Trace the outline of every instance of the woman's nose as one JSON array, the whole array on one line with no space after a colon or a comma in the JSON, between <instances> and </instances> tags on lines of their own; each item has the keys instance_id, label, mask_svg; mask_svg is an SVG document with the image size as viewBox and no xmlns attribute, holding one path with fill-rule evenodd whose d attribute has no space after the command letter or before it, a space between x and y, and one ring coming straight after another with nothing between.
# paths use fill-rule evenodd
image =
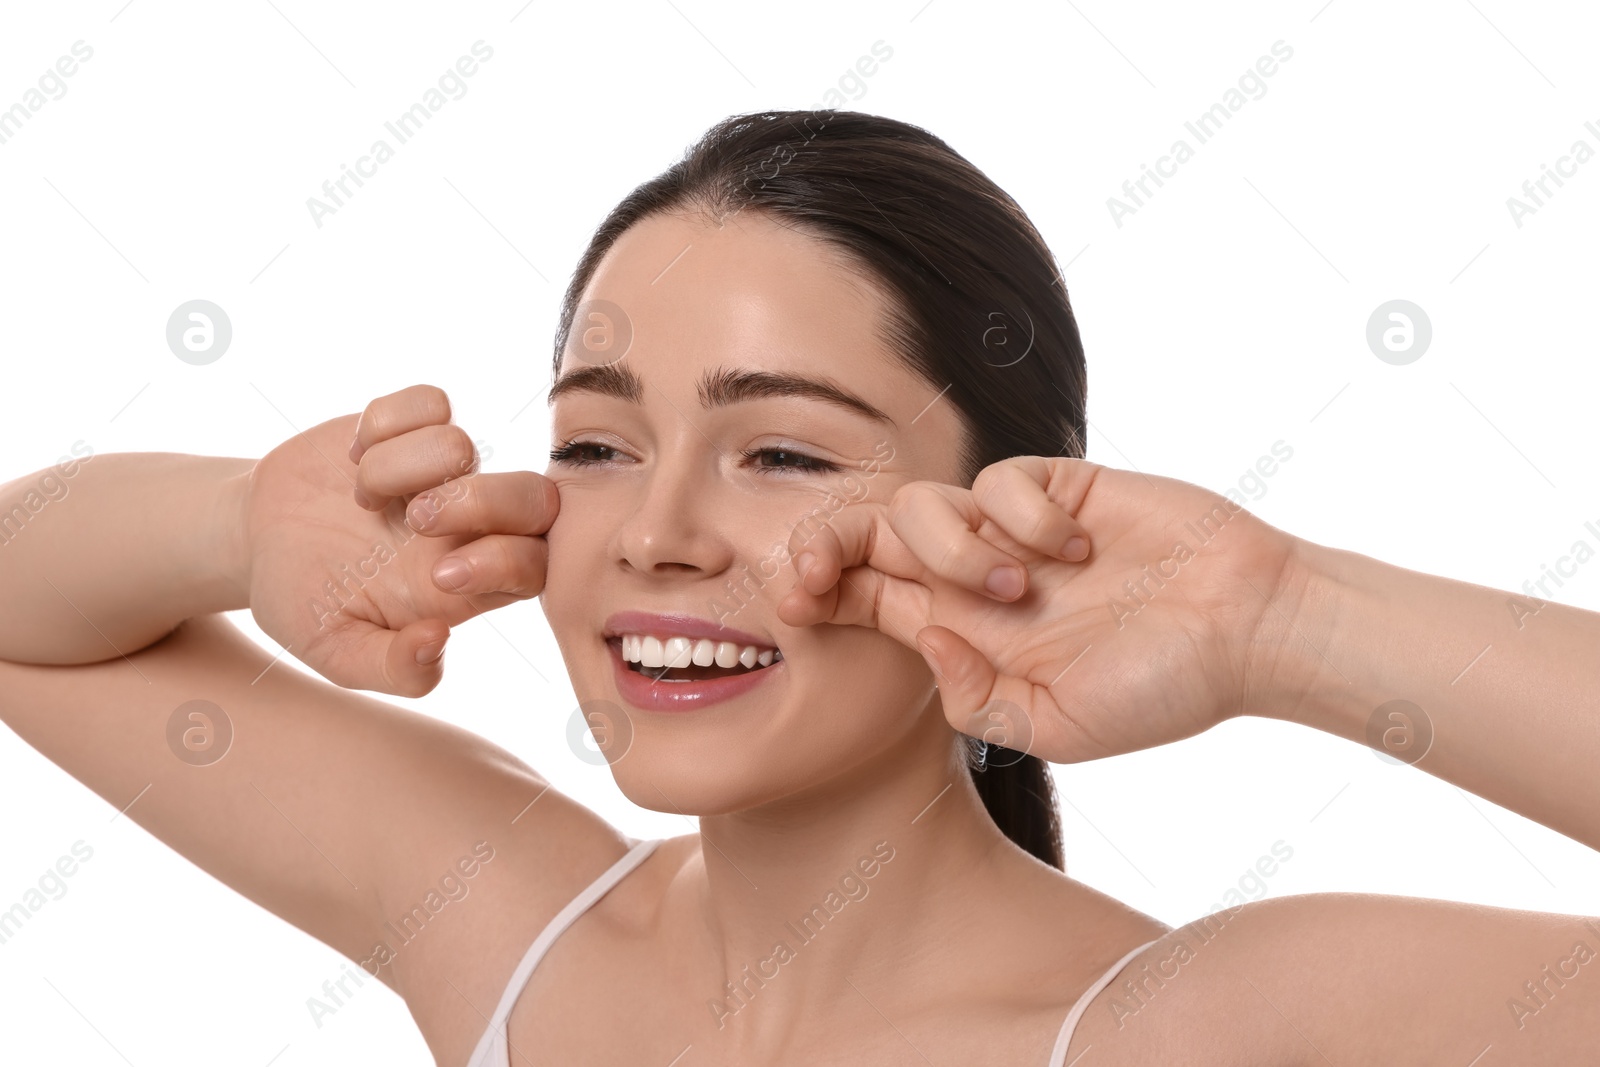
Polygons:
<instances>
[{"instance_id":1,"label":"woman's nose","mask_svg":"<svg viewBox=\"0 0 1600 1067\"><path fill-rule=\"evenodd\" d=\"M638 495L614 535L614 551L619 561L646 575L678 573L706 576L720 574L730 566L734 555L727 536L727 522L738 519L729 503L722 501L715 485L715 474L697 471L684 462L659 466L643 479Z\"/></svg>"}]
</instances>

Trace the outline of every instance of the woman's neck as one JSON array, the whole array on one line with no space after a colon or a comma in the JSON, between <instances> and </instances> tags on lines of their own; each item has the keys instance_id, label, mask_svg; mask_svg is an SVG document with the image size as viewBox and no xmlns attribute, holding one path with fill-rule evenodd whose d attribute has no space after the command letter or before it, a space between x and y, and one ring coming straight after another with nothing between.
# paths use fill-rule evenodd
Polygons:
<instances>
[{"instance_id":1,"label":"woman's neck","mask_svg":"<svg viewBox=\"0 0 1600 1067\"><path fill-rule=\"evenodd\" d=\"M708 1009L721 1029L736 1023L748 1034L783 1033L805 1015L860 996L850 978L877 984L872 974L948 960L976 916L992 915L999 900L1014 908L1021 894L1040 889L1051 872L1007 840L986 811L964 763L965 748L946 731L926 730L918 741L853 768L822 786L761 808L700 819L700 852L680 872L672 894L687 908L709 972Z\"/></svg>"}]
</instances>

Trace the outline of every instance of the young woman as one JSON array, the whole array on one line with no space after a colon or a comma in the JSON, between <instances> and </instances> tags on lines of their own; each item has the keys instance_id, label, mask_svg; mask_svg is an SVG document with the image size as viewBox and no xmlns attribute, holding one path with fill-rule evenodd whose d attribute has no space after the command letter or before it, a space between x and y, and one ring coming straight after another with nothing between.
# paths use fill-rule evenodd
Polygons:
<instances>
[{"instance_id":1,"label":"young woman","mask_svg":"<svg viewBox=\"0 0 1600 1067\"><path fill-rule=\"evenodd\" d=\"M1093 1064L1550 1063L1588 1056L1600 1034L1600 919L1347 893L1264 899L1174 929L1066 876L1048 768L1180 740L1237 714L1281 717L1399 751L1417 766L1592 846L1600 845L1600 732L1594 719L1600 615L1413 572L1295 538L1199 486L1084 462L1085 366L1074 318L1048 250L1017 204L938 138L902 122L845 112L778 112L731 117L620 204L600 226L568 289L557 342L549 471L484 474L441 389L418 384L297 435L257 461L165 454L102 455L76 474L74 507L44 510L0 558L0 717L27 742L205 870L341 952L402 995L440 1064ZM639 806L700 817L697 834L632 841L482 738L351 689L420 697L439 683L450 626L537 595L618 785ZM264 631L329 681L282 669L218 613L248 607ZM440 903L441 874L472 881L471 906ZM222 758L195 758L214 743L221 708L232 734ZM1465 649L1496 648L1457 685Z\"/></svg>"}]
</instances>

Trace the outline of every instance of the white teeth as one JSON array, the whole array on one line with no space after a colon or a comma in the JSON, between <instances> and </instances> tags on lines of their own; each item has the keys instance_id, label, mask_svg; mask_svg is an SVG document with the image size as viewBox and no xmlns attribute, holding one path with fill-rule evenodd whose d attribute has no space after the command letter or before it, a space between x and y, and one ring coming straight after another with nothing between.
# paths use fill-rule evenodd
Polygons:
<instances>
[{"instance_id":1,"label":"white teeth","mask_svg":"<svg viewBox=\"0 0 1600 1067\"><path fill-rule=\"evenodd\" d=\"M642 639L639 662L642 666L659 668L665 666L662 641L654 636L645 635Z\"/></svg>"},{"instance_id":2,"label":"white teeth","mask_svg":"<svg viewBox=\"0 0 1600 1067\"><path fill-rule=\"evenodd\" d=\"M766 667L783 657L778 650L751 645L742 646L732 642L679 636L658 637L646 634L625 634L620 637L624 661L649 668L703 666L715 665L724 668L742 665L747 668Z\"/></svg>"}]
</instances>

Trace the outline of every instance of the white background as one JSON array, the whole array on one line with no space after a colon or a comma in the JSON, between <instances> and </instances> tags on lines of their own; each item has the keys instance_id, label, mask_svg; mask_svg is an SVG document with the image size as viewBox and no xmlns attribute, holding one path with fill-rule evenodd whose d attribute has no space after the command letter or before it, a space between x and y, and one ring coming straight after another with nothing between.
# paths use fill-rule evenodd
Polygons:
<instances>
[{"instance_id":1,"label":"white background","mask_svg":"<svg viewBox=\"0 0 1600 1067\"><path fill-rule=\"evenodd\" d=\"M1429 572L1516 590L1597 528L1594 299L1600 160L1588 163L1518 228L1505 202L1581 138L1600 149L1595 13L1585 5L1350 0L1241 4L810 3L767 14L733 3L341 5L103 0L71 5L8 5L0 19L0 109L14 104L79 39L95 54L0 151L0 344L5 366L0 482L54 463L80 439L94 449L258 456L296 432L417 381L447 389L459 422L493 450L485 470L545 469L549 444L544 403L557 299L593 227L625 192L670 164L711 123L735 111L814 106L879 39L894 52L844 105L925 125L987 172L1026 208L1062 263L1089 357L1090 459L1230 488L1281 438L1294 450L1250 508L1295 534ZM80 838L95 855L0 953L0 1058L8 1062L289 1065L431 1062L401 1001L374 981L318 1028L305 1005L343 960L191 866L8 733L0 734L0 909L15 903ZM1271 895L1344 889L1429 896L1548 911L1592 913L1600 856L1564 837L1351 743L1285 723L1247 719L1174 746L1058 769L1071 874L1175 925L1207 912L1280 838L1294 854L1267 883ZM463 625L452 641L444 683L415 706L490 736L636 837L684 833L684 819L636 809L564 740L575 701L541 610L531 601ZM414 139L318 229L305 204L481 38L495 53ZM1143 207L1116 226L1106 204L1211 106L1280 39L1294 55ZM203 368L178 361L164 343L168 314L195 297L221 304L235 329L226 356ZM1371 311L1396 297L1418 303L1433 321L1432 347L1406 367L1379 361L1364 340ZM1581 568L1552 599L1600 609L1600 560Z\"/></svg>"}]
</instances>

